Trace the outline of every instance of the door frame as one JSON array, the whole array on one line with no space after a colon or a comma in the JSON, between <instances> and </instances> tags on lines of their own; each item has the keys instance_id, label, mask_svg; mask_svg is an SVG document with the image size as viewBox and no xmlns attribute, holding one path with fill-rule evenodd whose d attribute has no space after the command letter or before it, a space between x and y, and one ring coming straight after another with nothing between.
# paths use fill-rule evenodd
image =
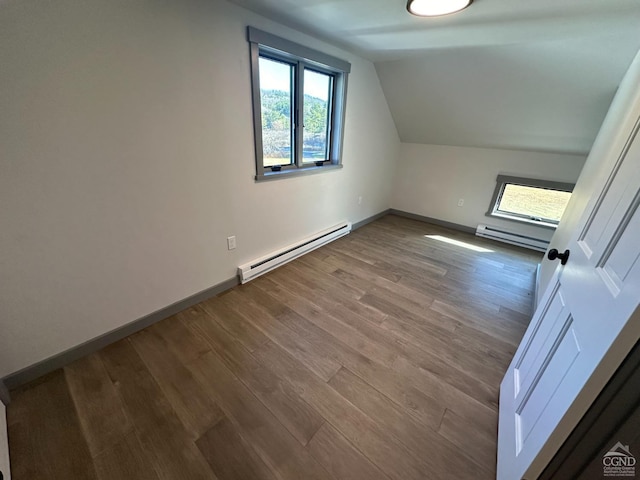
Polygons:
<instances>
[{"instance_id":1,"label":"door frame","mask_svg":"<svg viewBox=\"0 0 640 480\"><path fill-rule=\"evenodd\" d=\"M636 343L633 349L596 399L570 435L544 470L538 480L551 480L555 478L577 478L590 463L609 447L613 439L611 438L640 405L640 391L637 387L640 383L640 343Z\"/></svg>"}]
</instances>

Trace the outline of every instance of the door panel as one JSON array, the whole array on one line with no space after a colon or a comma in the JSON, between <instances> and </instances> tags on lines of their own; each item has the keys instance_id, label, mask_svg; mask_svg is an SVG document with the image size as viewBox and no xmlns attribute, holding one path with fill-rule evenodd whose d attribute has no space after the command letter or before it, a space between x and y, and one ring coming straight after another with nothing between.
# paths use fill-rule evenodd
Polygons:
<instances>
[{"instance_id":1,"label":"door panel","mask_svg":"<svg viewBox=\"0 0 640 480\"><path fill-rule=\"evenodd\" d=\"M617 244L618 237L614 233L625 227L630 217L638 206L638 187L640 180L640 171L631 159L639 158L640 152L640 142L636 141L640 127L640 119L638 119L631 133L629 140L622 148L613 170L599 195L597 200L587 219L583 230L579 237L578 241L589 259L592 254L603 255L607 246L611 247Z\"/></svg>"},{"instance_id":2,"label":"door panel","mask_svg":"<svg viewBox=\"0 0 640 480\"><path fill-rule=\"evenodd\" d=\"M630 279L630 275L636 266L640 254L637 250L637 246L640 240L637 236L639 217L637 207L628 225L625 225L624 230L613 251L605 257L598 267L598 272L613 297L617 297L624 286Z\"/></svg>"},{"instance_id":3,"label":"door panel","mask_svg":"<svg viewBox=\"0 0 640 480\"><path fill-rule=\"evenodd\" d=\"M520 359L516 362L515 375L515 386L516 404L522 404L523 398L530 395L530 389L534 387L541 373L548 362L552 344L558 335L568 314L564 300L557 288L550 300L549 308L545 309L544 316L550 320L546 322L538 322L531 340L523 351Z\"/></svg>"},{"instance_id":4,"label":"door panel","mask_svg":"<svg viewBox=\"0 0 640 480\"><path fill-rule=\"evenodd\" d=\"M498 456L498 480L511 480L537 477L628 352L640 337L640 160L640 97L637 98L621 129L628 128L628 137L618 136L607 149L599 149L604 156L601 160L611 165L610 172L597 188L568 247L572 251L566 266L558 266L549 288L545 292L501 385L500 400ZM640 88L640 55L636 63L637 84L634 88Z\"/></svg>"},{"instance_id":5,"label":"door panel","mask_svg":"<svg viewBox=\"0 0 640 480\"><path fill-rule=\"evenodd\" d=\"M554 395L580 353L580 349L575 329L573 325L573 319L570 315L566 320L559 336L547 356L547 361L540 371L539 379L531 390L532 394L524 398L516 413L516 430L518 435L517 444L520 448L516 448L518 455L526 444L531 432L539 420L550 400Z\"/></svg>"}]
</instances>

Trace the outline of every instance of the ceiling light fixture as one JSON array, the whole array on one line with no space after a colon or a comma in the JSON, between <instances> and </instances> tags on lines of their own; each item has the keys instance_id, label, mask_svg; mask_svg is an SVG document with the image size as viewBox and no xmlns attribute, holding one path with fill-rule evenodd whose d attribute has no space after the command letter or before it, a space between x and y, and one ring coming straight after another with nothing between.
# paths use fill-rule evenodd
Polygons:
<instances>
[{"instance_id":1,"label":"ceiling light fixture","mask_svg":"<svg viewBox=\"0 0 640 480\"><path fill-rule=\"evenodd\" d=\"M462 10L471 4L473 0L408 0L407 9L411 14L418 16L423 16L427 17L444 15L454 13Z\"/></svg>"}]
</instances>

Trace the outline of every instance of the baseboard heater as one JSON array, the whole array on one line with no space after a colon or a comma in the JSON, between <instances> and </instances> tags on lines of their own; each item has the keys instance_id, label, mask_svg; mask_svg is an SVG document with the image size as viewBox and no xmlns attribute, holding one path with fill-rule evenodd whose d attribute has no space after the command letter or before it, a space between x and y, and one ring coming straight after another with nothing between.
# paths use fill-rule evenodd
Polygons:
<instances>
[{"instance_id":1,"label":"baseboard heater","mask_svg":"<svg viewBox=\"0 0 640 480\"><path fill-rule=\"evenodd\" d=\"M476 230L476 235L482 237L491 239L543 252L545 252L549 245L549 241L542 239L529 236L508 231L501 228L487 225L479 224Z\"/></svg>"},{"instance_id":2,"label":"baseboard heater","mask_svg":"<svg viewBox=\"0 0 640 480\"><path fill-rule=\"evenodd\" d=\"M351 232L352 226L351 222L345 222L317 233L294 244L262 257L237 268L241 283L243 284L282 265L311 251L329 243Z\"/></svg>"}]
</instances>

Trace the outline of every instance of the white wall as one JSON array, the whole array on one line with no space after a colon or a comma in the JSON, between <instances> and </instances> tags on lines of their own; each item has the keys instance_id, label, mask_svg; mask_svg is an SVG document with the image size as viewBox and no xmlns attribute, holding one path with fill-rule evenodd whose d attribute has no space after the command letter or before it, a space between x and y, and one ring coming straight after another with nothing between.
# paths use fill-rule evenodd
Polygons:
<instances>
[{"instance_id":1,"label":"white wall","mask_svg":"<svg viewBox=\"0 0 640 480\"><path fill-rule=\"evenodd\" d=\"M551 238L553 230L486 216L495 188L497 175L502 174L574 183L577 179L586 158L582 156L511 150L459 147L402 143L392 205L396 209L473 228L482 223L504 227L516 232L547 239ZM464 199L464 207L457 207L460 198Z\"/></svg>"},{"instance_id":2,"label":"white wall","mask_svg":"<svg viewBox=\"0 0 640 480\"><path fill-rule=\"evenodd\" d=\"M78 1L10 0L0 3L0 332L0 378L232 277L237 265L345 219L358 221L389 208L399 140L372 63L220 0L96 0ZM322 174L255 184L248 44L245 29L249 24L352 62L348 96L343 169ZM229 253L225 243L228 235L237 235L238 249Z\"/></svg>"},{"instance_id":3,"label":"white wall","mask_svg":"<svg viewBox=\"0 0 640 480\"><path fill-rule=\"evenodd\" d=\"M2 402L0 402L0 470L4 475L4 480L10 480L11 477L10 472L10 464L7 431L6 412L6 408Z\"/></svg>"}]
</instances>

